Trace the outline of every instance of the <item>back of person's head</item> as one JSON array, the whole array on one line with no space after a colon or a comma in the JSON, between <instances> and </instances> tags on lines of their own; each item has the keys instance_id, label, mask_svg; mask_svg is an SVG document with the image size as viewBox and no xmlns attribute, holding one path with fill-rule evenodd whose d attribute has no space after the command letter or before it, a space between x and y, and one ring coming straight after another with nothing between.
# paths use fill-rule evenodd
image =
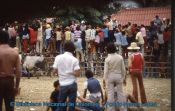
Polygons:
<instances>
[{"instance_id":1,"label":"back of person's head","mask_svg":"<svg viewBox=\"0 0 175 111\"><path fill-rule=\"evenodd\" d=\"M54 88L57 88L60 84L59 85L59 80L55 81L53 84Z\"/></svg>"},{"instance_id":2,"label":"back of person's head","mask_svg":"<svg viewBox=\"0 0 175 111\"><path fill-rule=\"evenodd\" d=\"M120 32L119 28L116 28L116 32L115 30L116 33Z\"/></svg>"},{"instance_id":3,"label":"back of person's head","mask_svg":"<svg viewBox=\"0 0 175 111\"><path fill-rule=\"evenodd\" d=\"M91 29L93 27L90 25L88 25L88 29Z\"/></svg>"},{"instance_id":4,"label":"back of person's head","mask_svg":"<svg viewBox=\"0 0 175 111\"><path fill-rule=\"evenodd\" d=\"M162 34L162 31L160 30L157 31L159 32L157 33Z\"/></svg>"},{"instance_id":5,"label":"back of person's head","mask_svg":"<svg viewBox=\"0 0 175 111\"><path fill-rule=\"evenodd\" d=\"M138 33L140 30L139 26L136 30Z\"/></svg>"},{"instance_id":6,"label":"back of person's head","mask_svg":"<svg viewBox=\"0 0 175 111\"><path fill-rule=\"evenodd\" d=\"M89 78L93 77L94 74L93 73L91 70L87 70L85 73L85 75L88 79Z\"/></svg>"},{"instance_id":7,"label":"back of person's head","mask_svg":"<svg viewBox=\"0 0 175 111\"><path fill-rule=\"evenodd\" d=\"M122 31L122 35L125 35L126 32L124 31Z\"/></svg>"},{"instance_id":8,"label":"back of person's head","mask_svg":"<svg viewBox=\"0 0 175 111\"><path fill-rule=\"evenodd\" d=\"M103 25L103 28L107 28L107 26L105 25Z\"/></svg>"},{"instance_id":9,"label":"back of person's head","mask_svg":"<svg viewBox=\"0 0 175 111\"><path fill-rule=\"evenodd\" d=\"M9 40L9 36L7 32L4 31L0 31L0 44L8 44Z\"/></svg>"},{"instance_id":10,"label":"back of person's head","mask_svg":"<svg viewBox=\"0 0 175 111\"><path fill-rule=\"evenodd\" d=\"M74 53L75 49L75 48L74 44L70 41L66 41L68 42L65 42L64 46L64 50L68 52Z\"/></svg>"},{"instance_id":11,"label":"back of person's head","mask_svg":"<svg viewBox=\"0 0 175 111\"><path fill-rule=\"evenodd\" d=\"M141 23L141 27L144 27L143 23L142 25Z\"/></svg>"},{"instance_id":12,"label":"back of person's head","mask_svg":"<svg viewBox=\"0 0 175 111\"><path fill-rule=\"evenodd\" d=\"M131 22L128 22L129 27L131 24Z\"/></svg>"},{"instance_id":13,"label":"back of person's head","mask_svg":"<svg viewBox=\"0 0 175 111\"><path fill-rule=\"evenodd\" d=\"M80 30L80 26L78 25L76 28L77 32L78 31Z\"/></svg>"},{"instance_id":14,"label":"back of person's head","mask_svg":"<svg viewBox=\"0 0 175 111\"><path fill-rule=\"evenodd\" d=\"M115 44L113 43L109 43L107 46L107 53L110 54L115 53L117 51L116 48Z\"/></svg>"}]
</instances>

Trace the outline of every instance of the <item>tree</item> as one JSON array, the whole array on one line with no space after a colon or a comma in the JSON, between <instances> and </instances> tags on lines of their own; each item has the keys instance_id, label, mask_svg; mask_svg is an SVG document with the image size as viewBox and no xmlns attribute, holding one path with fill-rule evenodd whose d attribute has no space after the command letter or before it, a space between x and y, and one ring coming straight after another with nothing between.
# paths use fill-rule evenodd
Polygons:
<instances>
[{"instance_id":1,"label":"tree","mask_svg":"<svg viewBox=\"0 0 175 111\"><path fill-rule=\"evenodd\" d=\"M62 23L63 25L67 25L73 20L77 20L81 21L82 20L86 21L91 24L95 24L102 25L103 23L103 16L107 15L107 16L112 14L112 13L117 11L120 7L120 4L119 4L115 2L106 2L102 4L99 3L98 8L96 2L99 0L95 0L92 2L92 0L86 2L78 3L76 5L76 1L78 1L79 0L75 0L75 2L74 3L70 2L68 3L70 4L65 4L66 2L66 0L63 0L64 2L62 6L54 6L54 9L51 14L53 15L51 16L55 16L59 18L59 21L63 21L59 23ZM93 6L92 4L94 2ZM87 4L85 5L83 5L83 4ZM104 1L106 0L101 0Z\"/></svg>"}]
</instances>

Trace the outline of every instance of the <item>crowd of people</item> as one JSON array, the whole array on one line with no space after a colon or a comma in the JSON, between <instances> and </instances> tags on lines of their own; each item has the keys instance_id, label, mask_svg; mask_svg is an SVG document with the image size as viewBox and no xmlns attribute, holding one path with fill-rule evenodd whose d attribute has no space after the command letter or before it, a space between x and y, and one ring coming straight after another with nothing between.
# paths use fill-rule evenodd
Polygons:
<instances>
[{"instance_id":1,"label":"crowd of people","mask_svg":"<svg viewBox=\"0 0 175 111\"><path fill-rule=\"evenodd\" d=\"M156 57L154 58L159 58L161 51L163 51L162 53L168 54L168 44L170 40L171 34L171 24L170 19L165 18L161 19L157 15L154 20L150 22L150 26L144 26L144 24L140 25L129 23L124 25L118 24L117 20L114 20L110 17L104 20L104 25L95 25L89 24L84 21L78 22L80 21L72 21L69 26L63 26L54 22L48 23L41 19L36 19L29 23L21 23L15 22L10 24L8 23L0 29L7 31L10 36L10 40L9 44L13 47L17 46L20 50L20 52L27 53L35 53L42 54L48 52L51 54L60 53L61 55L64 51L63 48L65 41L73 41L76 47L77 56L81 55L81 61L83 61L84 54L91 53L92 55L98 53L105 53L105 48L109 42L114 42L118 48L119 54L121 54L124 58L128 58L128 52L127 48L131 42L136 42L141 47L141 51L143 54L148 52L149 54L149 49L152 49L152 54Z\"/></svg>"},{"instance_id":2,"label":"crowd of people","mask_svg":"<svg viewBox=\"0 0 175 111\"><path fill-rule=\"evenodd\" d=\"M126 24L120 24L114 19L110 17L106 18L103 25L96 25L90 24L84 21L78 22L80 21L73 21L67 26L63 26L53 21L48 22L42 19L36 19L31 22L27 23L21 23L15 22L10 24L8 23L3 27L0 28L0 29L5 31L9 33L10 39L9 43L11 47L17 47L20 53L31 53L34 55L57 56L55 55L65 53L63 48L66 41L72 41L76 47L75 56L82 62L86 62L89 60L87 59L90 55L90 60L94 61L97 54L106 54L106 48L108 43L111 42L115 43L119 54L123 56L124 59L128 59L128 51L127 47L132 43L130 42L136 42L139 46L141 51L145 58L146 62L153 62L155 63L146 64L146 67L163 67L167 64L158 64L158 62L167 62L168 58L171 35L171 23L170 19L165 18L161 18L157 15L150 23L150 25L148 26L133 24L129 22ZM152 76L157 77L160 75L156 72L160 69L156 69L146 68L144 76ZM161 69L163 73L168 72L163 69Z\"/></svg>"}]
</instances>

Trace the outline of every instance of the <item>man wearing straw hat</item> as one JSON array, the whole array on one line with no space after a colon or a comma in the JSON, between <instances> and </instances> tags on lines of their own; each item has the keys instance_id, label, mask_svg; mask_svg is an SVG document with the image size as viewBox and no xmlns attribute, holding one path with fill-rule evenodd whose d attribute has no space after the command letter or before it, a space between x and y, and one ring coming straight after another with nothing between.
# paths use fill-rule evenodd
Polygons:
<instances>
[{"instance_id":1,"label":"man wearing straw hat","mask_svg":"<svg viewBox=\"0 0 175 111\"><path fill-rule=\"evenodd\" d=\"M144 63L144 58L142 54L142 53L139 52L140 46L139 48L135 42L132 42L130 46L129 45L128 50L129 50L133 53L129 56L128 61L128 65L131 78L133 87L133 95L138 102L138 93L137 86L138 88L137 84L137 80L138 80L140 91L141 102L144 103L148 102L147 101L147 100L144 87L143 83L143 79L142 74Z\"/></svg>"}]
</instances>

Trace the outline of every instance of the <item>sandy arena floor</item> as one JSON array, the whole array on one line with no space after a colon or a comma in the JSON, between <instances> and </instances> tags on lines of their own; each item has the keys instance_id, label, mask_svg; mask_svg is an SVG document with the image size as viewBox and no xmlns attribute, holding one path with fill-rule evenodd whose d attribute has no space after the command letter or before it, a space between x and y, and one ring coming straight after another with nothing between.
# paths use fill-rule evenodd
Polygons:
<instances>
[{"instance_id":1,"label":"sandy arena floor","mask_svg":"<svg viewBox=\"0 0 175 111\"><path fill-rule=\"evenodd\" d=\"M22 77L20 86L21 88L21 94L15 98L17 102L23 102L21 101L28 102L48 102L49 100L50 93L53 91L53 82L58 79L55 77L49 78L51 77L41 77L38 79L35 78L37 77L34 77L29 79L25 78L23 78ZM171 80L169 79L159 79L161 78L156 79L150 78L145 78L144 81L145 88L148 100L148 101L153 102L155 102L159 105L156 107L145 108L145 111L170 111L171 103ZM35 106L17 107L16 105L15 110L16 111L46 111L46 107L44 106ZM82 77L78 78L78 87L81 94L83 94L83 83L86 79L85 77ZM127 85L128 86L124 87L124 91L128 93L131 93L132 87L131 81L128 75L127 81ZM102 80L99 76L98 78L102 83Z\"/></svg>"}]
</instances>

